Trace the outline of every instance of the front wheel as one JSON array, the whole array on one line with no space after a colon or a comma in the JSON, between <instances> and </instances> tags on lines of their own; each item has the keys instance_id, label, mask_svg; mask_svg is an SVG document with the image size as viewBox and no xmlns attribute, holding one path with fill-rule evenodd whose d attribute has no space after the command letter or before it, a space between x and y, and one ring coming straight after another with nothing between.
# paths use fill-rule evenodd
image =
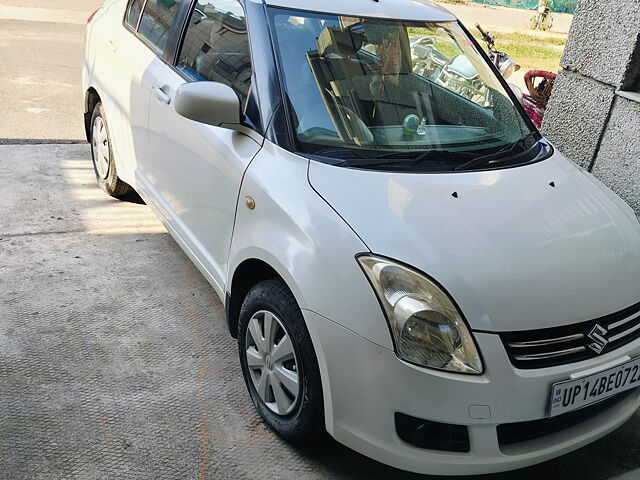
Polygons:
<instances>
[{"instance_id":1,"label":"front wheel","mask_svg":"<svg viewBox=\"0 0 640 480\"><path fill-rule=\"evenodd\" d=\"M122 196L130 192L131 188L128 184L119 179L117 172L108 127L104 110L102 103L97 103L93 111L91 122L91 145L92 157L96 178L100 187L107 193L112 196L117 197Z\"/></svg>"},{"instance_id":2,"label":"front wheel","mask_svg":"<svg viewBox=\"0 0 640 480\"><path fill-rule=\"evenodd\" d=\"M301 312L291 292L282 280L270 279L259 283L250 290L243 303L240 314L238 329L238 342L241 365L245 381L254 405L265 422L283 438L292 442L307 442L316 438L324 432L324 408L321 381L315 352Z\"/></svg>"}]
</instances>

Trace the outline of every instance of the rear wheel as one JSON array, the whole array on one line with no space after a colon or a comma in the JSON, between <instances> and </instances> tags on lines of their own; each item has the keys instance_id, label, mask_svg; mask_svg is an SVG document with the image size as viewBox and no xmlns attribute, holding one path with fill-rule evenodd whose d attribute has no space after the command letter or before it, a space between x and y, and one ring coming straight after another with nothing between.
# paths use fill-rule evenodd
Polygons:
<instances>
[{"instance_id":1,"label":"rear wheel","mask_svg":"<svg viewBox=\"0 0 640 480\"><path fill-rule=\"evenodd\" d=\"M100 187L108 194L117 197L127 194L131 191L131 187L118 177L107 123L102 104L99 101L94 108L91 121L91 146L93 163L97 181Z\"/></svg>"},{"instance_id":2,"label":"rear wheel","mask_svg":"<svg viewBox=\"0 0 640 480\"><path fill-rule=\"evenodd\" d=\"M238 336L239 351L243 375L253 403L265 422L282 437L291 442L307 442L324 433L324 410L321 381L315 352L301 312L292 294L283 281L278 279L270 279L259 283L251 289L244 301L240 312Z\"/></svg>"}]
</instances>

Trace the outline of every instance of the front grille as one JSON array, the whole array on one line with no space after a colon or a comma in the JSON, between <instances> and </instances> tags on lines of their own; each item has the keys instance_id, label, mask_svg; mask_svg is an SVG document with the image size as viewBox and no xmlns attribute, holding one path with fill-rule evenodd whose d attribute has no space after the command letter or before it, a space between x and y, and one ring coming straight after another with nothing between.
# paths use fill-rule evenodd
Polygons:
<instances>
[{"instance_id":1,"label":"front grille","mask_svg":"<svg viewBox=\"0 0 640 480\"><path fill-rule=\"evenodd\" d=\"M500 445L511 445L517 443L531 440L555 433L573 427L602 413L613 407L627 398L637 393L637 389L616 395L610 398L590 406L552 418L524 422L498 425L497 430L498 440Z\"/></svg>"},{"instance_id":2,"label":"front grille","mask_svg":"<svg viewBox=\"0 0 640 480\"><path fill-rule=\"evenodd\" d=\"M568 326L538 330L511 332L500 334L512 364L518 368L525 369L543 368L567 364L593 358L614 350L635 340L640 338L640 303L614 314L594 320Z\"/></svg>"}]
</instances>

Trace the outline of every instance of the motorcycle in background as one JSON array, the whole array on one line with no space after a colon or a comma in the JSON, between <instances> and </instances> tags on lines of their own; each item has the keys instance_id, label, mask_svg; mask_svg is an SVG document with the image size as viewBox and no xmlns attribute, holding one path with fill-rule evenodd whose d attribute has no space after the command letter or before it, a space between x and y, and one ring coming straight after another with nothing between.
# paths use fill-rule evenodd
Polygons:
<instances>
[{"instance_id":1,"label":"motorcycle in background","mask_svg":"<svg viewBox=\"0 0 640 480\"><path fill-rule=\"evenodd\" d=\"M437 49L437 42L434 36L424 36L411 40L411 53L414 73L421 75L480 105L490 105L489 92L477 72L466 56L462 54L450 59ZM526 73L524 79L529 94L524 94L520 88L515 85L509 84L525 110L536 126L540 128L556 75L551 72L535 70ZM487 45L488 57L505 79L509 78L522 67L505 53L496 49L494 36L484 31L480 25L476 23L476 27L480 32L483 40Z\"/></svg>"},{"instance_id":2,"label":"motorcycle in background","mask_svg":"<svg viewBox=\"0 0 640 480\"><path fill-rule=\"evenodd\" d=\"M550 98L554 82L556 78L556 74L552 72L537 70L533 70L525 73L524 80L529 94L524 94L517 86L510 84L515 92L525 110L533 122L537 127L541 126L542 121L547 104ZM484 31L480 25L476 23L476 27L481 34L483 41L487 44L488 54L489 58L506 80L522 67L514 61L505 53L497 50L495 46L495 37Z\"/></svg>"},{"instance_id":3,"label":"motorcycle in background","mask_svg":"<svg viewBox=\"0 0 640 480\"><path fill-rule=\"evenodd\" d=\"M538 128L541 126L544 114L549 100L551 96L552 89L556 78L556 74L548 71L533 70L526 73L524 79L530 95L524 95L522 103L523 107L533 122Z\"/></svg>"},{"instance_id":4,"label":"motorcycle in background","mask_svg":"<svg viewBox=\"0 0 640 480\"><path fill-rule=\"evenodd\" d=\"M534 15L530 20L532 29L546 31L551 29L553 25L553 17L551 13L551 10L548 5L548 0L539 0L538 6Z\"/></svg>"},{"instance_id":5,"label":"motorcycle in background","mask_svg":"<svg viewBox=\"0 0 640 480\"><path fill-rule=\"evenodd\" d=\"M483 41L487 44L488 52L487 52L490 59L506 80L516 72L522 67L513 60L504 52L498 51L495 47L495 36L491 35L483 30L480 24L476 23L476 27L481 34Z\"/></svg>"},{"instance_id":6,"label":"motorcycle in background","mask_svg":"<svg viewBox=\"0 0 640 480\"><path fill-rule=\"evenodd\" d=\"M413 72L427 78L468 99L481 105L488 104L488 92L473 66L465 55L459 55L451 59L441 53L436 46L436 39L432 36L426 36L411 40L411 45Z\"/></svg>"}]
</instances>

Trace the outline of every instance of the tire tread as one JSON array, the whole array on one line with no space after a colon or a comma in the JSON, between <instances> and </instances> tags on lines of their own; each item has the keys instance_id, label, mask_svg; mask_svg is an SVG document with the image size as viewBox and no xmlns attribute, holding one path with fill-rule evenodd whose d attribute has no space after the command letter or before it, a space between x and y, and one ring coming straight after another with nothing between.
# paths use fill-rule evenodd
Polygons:
<instances>
[{"instance_id":1,"label":"tire tread","mask_svg":"<svg viewBox=\"0 0 640 480\"><path fill-rule=\"evenodd\" d=\"M306 443L312 441L325 434L324 404L318 362L304 318L293 294L284 281L279 278L274 278L259 282L247 293L240 312L238 343L241 365L246 384L254 404L264 421L278 434L290 443ZM298 407L286 417L282 417L272 412L262 401L258 395L248 374L244 352L244 342L246 325L253 314L260 309L275 309L293 341L299 361L302 365L304 390Z\"/></svg>"}]
</instances>

